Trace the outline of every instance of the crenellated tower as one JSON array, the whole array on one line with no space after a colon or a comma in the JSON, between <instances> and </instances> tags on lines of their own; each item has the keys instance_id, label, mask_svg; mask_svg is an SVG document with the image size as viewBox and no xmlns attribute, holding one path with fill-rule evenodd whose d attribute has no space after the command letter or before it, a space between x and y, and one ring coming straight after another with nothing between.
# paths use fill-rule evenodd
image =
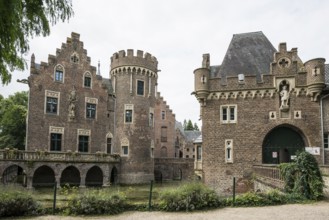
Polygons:
<instances>
[{"instance_id":1,"label":"crenellated tower","mask_svg":"<svg viewBox=\"0 0 329 220\"><path fill-rule=\"evenodd\" d=\"M312 101L317 101L320 94L325 86L325 59L323 58L317 58L308 61L303 65L305 65L305 69L307 73L307 92L311 97Z\"/></svg>"},{"instance_id":2,"label":"crenellated tower","mask_svg":"<svg viewBox=\"0 0 329 220\"><path fill-rule=\"evenodd\" d=\"M119 153L121 156L121 168L119 180L122 184L145 183L154 179L154 162L153 158L154 144L154 111L156 98L157 74L157 59L148 53L138 50L135 56L133 50L128 49L127 52L123 50L113 54L111 58L111 69L110 73L113 86L113 92L116 97L115 113L116 111L115 123L116 129L114 153Z\"/></svg>"}]
</instances>

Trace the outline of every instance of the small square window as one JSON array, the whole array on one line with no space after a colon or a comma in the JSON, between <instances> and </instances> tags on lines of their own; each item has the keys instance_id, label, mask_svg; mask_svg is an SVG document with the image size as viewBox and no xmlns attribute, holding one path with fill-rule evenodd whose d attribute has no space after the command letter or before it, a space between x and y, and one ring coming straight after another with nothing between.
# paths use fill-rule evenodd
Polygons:
<instances>
[{"instance_id":1,"label":"small square window","mask_svg":"<svg viewBox=\"0 0 329 220\"><path fill-rule=\"evenodd\" d=\"M143 97L144 93L144 81L138 80L137 83L137 95L142 95Z\"/></svg>"},{"instance_id":2,"label":"small square window","mask_svg":"<svg viewBox=\"0 0 329 220\"><path fill-rule=\"evenodd\" d=\"M58 98L52 97L47 97L46 102L46 113L53 114L57 114L58 100Z\"/></svg>"},{"instance_id":3,"label":"small square window","mask_svg":"<svg viewBox=\"0 0 329 220\"><path fill-rule=\"evenodd\" d=\"M87 103L86 106L86 118L95 119L96 115L96 104Z\"/></svg>"},{"instance_id":4,"label":"small square window","mask_svg":"<svg viewBox=\"0 0 329 220\"><path fill-rule=\"evenodd\" d=\"M161 111L161 116L162 120L165 120L166 112L165 111Z\"/></svg>"},{"instance_id":5,"label":"small square window","mask_svg":"<svg viewBox=\"0 0 329 220\"><path fill-rule=\"evenodd\" d=\"M229 105L231 106L224 105L226 106L221 106L220 115L221 113L220 120L221 118L221 123L236 123L237 117L237 106L235 105Z\"/></svg>"}]
</instances>

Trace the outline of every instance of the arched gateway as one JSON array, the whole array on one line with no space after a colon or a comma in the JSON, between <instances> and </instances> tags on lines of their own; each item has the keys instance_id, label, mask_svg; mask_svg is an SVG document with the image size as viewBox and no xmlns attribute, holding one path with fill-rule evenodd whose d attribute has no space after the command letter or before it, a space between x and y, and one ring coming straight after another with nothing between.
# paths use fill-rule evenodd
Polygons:
<instances>
[{"instance_id":1,"label":"arched gateway","mask_svg":"<svg viewBox=\"0 0 329 220\"><path fill-rule=\"evenodd\" d=\"M277 164L286 162L290 162L292 158L296 153L297 151L305 149L305 144L303 136L301 131L294 127L290 126L278 126L270 131L266 136L263 142L262 151L263 163L268 164Z\"/></svg>"}]
</instances>

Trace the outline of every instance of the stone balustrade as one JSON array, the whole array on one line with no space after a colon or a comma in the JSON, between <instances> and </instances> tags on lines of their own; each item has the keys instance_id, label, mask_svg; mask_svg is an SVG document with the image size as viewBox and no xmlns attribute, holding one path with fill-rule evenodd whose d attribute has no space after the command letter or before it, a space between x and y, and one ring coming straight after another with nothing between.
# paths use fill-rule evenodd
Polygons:
<instances>
[{"instance_id":1,"label":"stone balustrade","mask_svg":"<svg viewBox=\"0 0 329 220\"><path fill-rule=\"evenodd\" d=\"M29 161L58 161L73 162L71 161L78 162L120 162L120 155L114 155L108 154L104 152L91 153L71 152L72 151L64 152L60 152L38 151L24 151L13 149L5 149L0 151L0 160L6 160Z\"/></svg>"}]
</instances>

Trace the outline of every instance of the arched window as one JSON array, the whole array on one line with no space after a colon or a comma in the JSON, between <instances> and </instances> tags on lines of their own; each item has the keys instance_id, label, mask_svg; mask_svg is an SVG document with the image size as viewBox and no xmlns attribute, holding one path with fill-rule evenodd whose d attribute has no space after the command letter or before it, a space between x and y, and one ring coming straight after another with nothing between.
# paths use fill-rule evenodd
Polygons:
<instances>
[{"instance_id":1,"label":"arched window","mask_svg":"<svg viewBox=\"0 0 329 220\"><path fill-rule=\"evenodd\" d=\"M54 69L54 81L57 82L63 83L64 81L64 68L63 66L59 64L60 65L56 65L56 67Z\"/></svg>"},{"instance_id":2,"label":"arched window","mask_svg":"<svg viewBox=\"0 0 329 220\"><path fill-rule=\"evenodd\" d=\"M91 88L92 86L92 76L90 72L86 72L84 75L83 86L86 88Z\"/></svg>"},{"instance_id":3,"label":"arched window","mask_svg":"<svg viewBox=\"0 0 329 220\"><path fill-rule=\"evenodd\" d=\"M109 154L113 153L112 152L112 144L113 136L111 132L109 132L106 136L106 152Z\"/></svg>"}]
</instances>

